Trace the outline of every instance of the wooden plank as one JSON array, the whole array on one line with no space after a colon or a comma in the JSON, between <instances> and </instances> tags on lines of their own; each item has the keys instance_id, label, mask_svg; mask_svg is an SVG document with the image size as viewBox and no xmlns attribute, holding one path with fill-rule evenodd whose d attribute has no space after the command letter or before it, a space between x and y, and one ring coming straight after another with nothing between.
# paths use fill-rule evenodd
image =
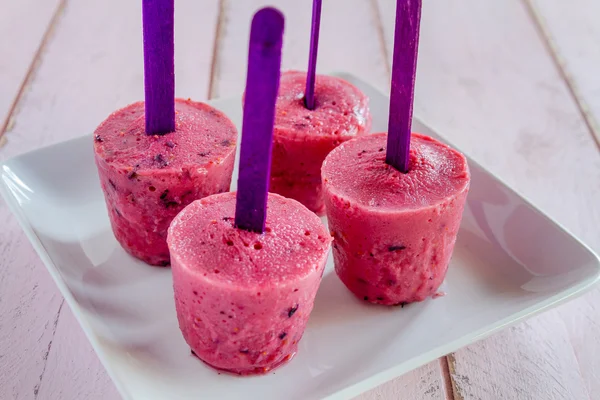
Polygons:
<instances>
[{"instance_id":1,"label":"wooden plank","mask_svg":"<svg viewBox=\"0 0 600 400\"><path fill-rule=\"evenodd\" d=\"M446 394L445 383L441 373L440 365L439 361L436 361L409 372L404 375L386 383L368 392L356 397L355 400L447 400Z\"/></svg>"},{"instance_id":2,"label":"wooden plank","mask_svg":"<svg viewBox=\"0 0 600 400\"><path fill-rule=\"evenodd\" d=\"M60 0L50 0L41 2L37 0L0 0L0 37L4 38L0 42L0 138L9 124L9 115L12 111L17 98L24 87L26 79L34 70L34 60L41 47L44 38L49 30L52 19L64 2ZM14 43L18 37L18 46Z\"/></svg>"},{"instance_id":3,"label":"wooden plank","mask_svg":"<svg viewBox=\"0 0 600 400\"><path fill-rule=\"evenodd\" d=\"M383 89L389 87L389 72L379 35L377 10L371 3L361 0L329 0L323 3L318 65L318 72L344 71L352 73ZM259 8L264 6L264 2L256 0L240 2L224 1L224 13L223 22L220 28L213 91L214 95L222 97L239 94L244 89L246 69L247 43L251 16ZM445 399L444 379L438 360L362 395L357 398L363 400L379 399L420 400L430 399L441 400ZM286 20L282 68L306 70L311 16L311 2L300 2L293 0L280 0L271 3L285 12Z\"/></svg>"},{"instance_id":4,"label":"wooden plank","mask_svg":"<svg viewBox=\"0 0 600 400\"><path fill-rule=\"evenodd\" d=\"M360 1L329 0L323 3L317 73L326 73L338 70L352 73L381 88L386 88L389 84L389 74L379 40L377 28L377 15L369 2ZM251 0L242 1L225 0L224 5L224 12L226 16L220 30L220 39L217 51L217 62L215 69L214 94L220 97L238 95L244 88L246 71L247 43L249 32L249 22L254 12L265 5L264 1ZM308 1L300 2L292 0L277 0L270 3L282 10L286 17L282 69L297 69L306 70L308 62L308 53L312 2Z\"/></svg>"},{"instance_id":5,"label":"wooden plank","mask_svg":"<svg viewBox=\"0 0 600 400\"><path fill-rule=\"evenodd\" d=\"M120 398L117 391L80 327L69 307L65 305L61 312L50 354L45 367L45 373L39 389L38 399L84 400L115 400Z\"/></svg>"},{"instance_id":6,"label":"wooden plank","mask_svg":"<svg viewBox=\"0 0 600 400\"><path fill-rule=\"evenodd\" d=\"M600 222L600 159L586 125L569 91L522 3L517 0L490 2L452 0L444 2L424 2L415 105L415 114L434 127L440 128L441 133L597 250L600 246L597 227ZM552 313L460 351L454 355L454 367L460 374L454 376L454 385L465 399L489 398L554 398L532 395L543 393L544 388L530 385L522 376L533 377L567 398L586 398L581 379L570 372L580 373L578 362L586 361L583 375L590 394L599 389L597 381L599 362L591 353L587 343L600 339L599 317L593 306L599 300L591 301L591 294ZM392 1L378 0L386 47L391 51L394 8ZM527 336L547 335L548 325L555 328L547 342L525 347ZM584 310L565 326L560 316L578 309ZM544 374L526 359L533 360L548 368L549 374ZM561 345L559 364L548 350ZM572 338L579 359L575 358L569 343ZM521 397L509 385L522 390ZM494 389L500 392L491 396Z\"/></svg>"},{"instance_id":7,"label":"wooden plank","mask_svg":"<svg viewBox=\"0 0 600 400\"><path fill-rule=\"evenodd\" d=\"M586 390L574 357L573 350L571 346L562 320L554 312L550 312L502 332L490 339L479 342L449 356L451 377L453 381L454 396L455 400L498 399L541 399L591 399Z\"/></svg>"},{"instance_id":8,"label":"wooden plank","mask_svg":"<svg viewBox=\"0 0 600 400\"><path fill-rule=\"evenodd\" d=\"M0 233L0 316L0 398L10 398L29 399L37 396L56 326L58 311L62 305L62 299L40 264L29 243L4 205L0 201L0 220L3 228ZM34 74L36 56L43 51L44 36L50 36L51 22L55 24L60 18L59 12L62 5L60 0L45 1L41 4L35 0L12 1L0 0L0 38L0 85L0 160L10 155L7 137L2 135L9 127L10 116L22 91L26 91L25 84ZM18 38L18 46L14 41L7 38Z\"/></svg>"},{"instance_id":9,"label":"wooden plank","mask_svg":"<svg viewBox=\"0 0 600 400\"><path fill-rule=\"evenodd\" d=\"M600 39L600 28L596 22L595 17L600 14L600 3L592 0L579 0L572 2L563 2L555 0L527 0L530 11L546 39L551 52L570 88L573 96L577 102L600 151L600 77L595 66L600 65L600 53L598 46ZM564 321L574 349L588 393L598 393L600 389L600 361L596 355L600 353L600 314L598 306L600 302L600 290L596 289L581 299L560 308L559 313ZM592 242L593 247L600 253L600 245L596 242Z\"/></svg>"},{"instance_id":10,"label":"wooden plank","mask_svg":"<svg viewBox=\"0 0 600 400\"><path fill-rule=\"evenodd\" d=\"M143 68L141 26L141 2L124 2L117 0L88 2L69 2L48 44L36 73L18 107L14 128L8 136L9 140L0 153L1 159L38 147L91 132L114 109L143 98ZM0 233L0 288L1 299L0 304L0 398L39 399L57 398L66 399L94 398L97 393L112 393L112 384L101 390L100 386L107 382L106 373L101 367L81 331L72 318L59 318L58 313L62 298L5 205L0 204L0 218L3 228ZM177 93L180 97L207 98L218 7L218 0L177 0L176 55ZM45 381L45 373L51 373L50 381ZM79 372L78 367L90 369Z\"/></svg>"},{"instance_id":11,"label":"wooden plank","mask_svg":"<svg viewBox=\"0 0 600 400\"><path fill-rule=\"evenodd\" d=\"M597 17L600 13L600 2L593 0L579 0L567 2L559 0L526 0L535 19L541 31L546 37L549 46L553 52L554 58L561 68L563 75L567 81L594 136L600 150L600 74L598 74L598 65L600 65L600 51L598 45L600 41L600 27L597 22Z\"/></svg>"}]
</instances>

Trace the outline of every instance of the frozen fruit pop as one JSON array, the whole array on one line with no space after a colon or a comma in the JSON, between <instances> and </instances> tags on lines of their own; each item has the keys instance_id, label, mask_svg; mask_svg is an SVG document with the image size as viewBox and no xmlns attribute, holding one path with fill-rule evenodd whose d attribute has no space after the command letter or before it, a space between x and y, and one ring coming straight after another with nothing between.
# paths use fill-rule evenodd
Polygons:
<instances>
[{"instance_id":1,"label":"frozen fruit pop","mask_svg":"<svg viewBox=\"0 0 600 400\"><path fill-rule=\"evenodd\" d=\"M164 266L169 264L169 254L166 241L167 229L174 216L193 200L212 194L229 190L235 155L236 129L233 123L222 113L206 104L174 98L174 0L151 0L143 2L145 102L134 103L111 114L94 132L95 158L112 228L116 238L123 248L132 255L150 264Z\"/></svg>"},{"instance_id":2,"label":"frozen fruit pop","mask_svg":"<svg viewBox=\"0 0 600 400\"><path fill-rule=\"evenodd\" d=\"M329 227L334 238L333 253L336 272L345 285L359 298L373 303L393 305L420 301L436 293L445 276L456 239L469 186L470 175L466 159L461 153L427 136L412 134L408 173L402 173L385 162L386 134L380 133L366 136L348 141L330 153L323 165L324 191Z\"/></svg>"},{"instance_id":3,"label":"frozen fruit pop","mask_svg":"<svg viewBox=\"0 0 600 400\"><path fill-rule=\"evenodd\" d=\"M270 191L299 201L311 210L319 214L324 213L320 171L323 161L329 152L341 143L357 136L369 133L371 122L367 96L350 83L340 78L324 75L317 75L314 99L316 107L312 110L306 108L304 99L306 79L306 73L297 71L287 71L282 74L276 112L273 145L273 159L270 183Z\"/></svg>"},{"instance_id":4,"label":"frozen fruit pop","mask_svg":"<svg viewBox=\"0 0 600 400\"><path fill-rule=\"evenodd\" d=\"M282 364L294 355L310 314L325 265L331 238L317 216L297 201L267 192L268 185L275 104L278 89L284 19L280 12L271 7L257 11L252 21L242 135L238 192L215 195L196 201L184 209L173 221L169 229L168 242L171 253L176 309L181 330L193 353L206 363L216 368L240 374L264 373Z\"/></svg>"},{"instance_id":5,"label":"frozen fruit pop","mask_svg":"<svg viewBox=\"0 0 600 400\"><path fill-rule=\"evenodd\" d=\"M144 102L132 104L111 114L94 132L95 158L112 228L115 236L124 249L132 255L152 265L169 265L169 255L166 239L168 226L177 213L194 200L216 193L228 191L233 171L237 133L235 126L224 114L210 106L202 103L179 99L175 102L176 116L176 131L165 135L147 135L145 131Z\"/></svg>"},{"instance_id":6,"label":"frozen fruit pop","mask_svg":"<svg viewBox=\"0 0 600 400\"><path fill-rule=\"evenodd\" d=\"M198 357L215 368L241 374L265 373L291 358L296 352L310 314L325 265L331 238L318 217L296 201L269 193L265 233L258 233L236 228L234 222L236 193L230 192L201 199L186 207L174 220L169 230L168 241L171 253L176 307L180 328L187 343Z\"/></svg>"},{"instance_id":7,"label":"frozen fruit pop","mask_svg":"<svg viewBox=\"0 0 600 400\"><path fill-rule=\"evenodd\" d=\"M328 219L334 238L334 259L336 272L348 288L358 297L370 302L389 305L420 301L436 293L445 276L456 239L470 182L470 174L465 157L457 151L429 137L411 133L412 112L421 6L421 0L404 1L398 0L397 4L388 134L379 134L358 138L347 142L329 154L323 165L322 172Z\"/></svg>"},{"instance_id":8,"label":"frozen fruit pop","mask_svg":"<svg viewBox=\"0 0 600 400\"><path fill-rule=\"evenodd\" d=\"M294 198L319 215L324 213L320 175L320 168L325 157L331 150L344 141L361 134L369 132L371 120L368 108L368 98L358 89L343 79L316 74L321 14L322 0L313 0L311 33L307 72L290 71L283 74L278 102L274 139L273 164L270 182L270 190L290 198Z\"/></svg>"}]
</instances>

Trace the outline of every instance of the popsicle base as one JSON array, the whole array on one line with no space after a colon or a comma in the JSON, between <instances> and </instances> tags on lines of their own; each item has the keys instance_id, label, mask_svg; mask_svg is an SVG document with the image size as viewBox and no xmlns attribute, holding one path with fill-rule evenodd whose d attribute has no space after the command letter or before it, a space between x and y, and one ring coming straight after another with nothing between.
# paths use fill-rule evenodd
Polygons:
<instances>
[{"instance_id":1,"label":"popsicle base","mask_svg":"<svg viewBox=\"0 0 600 400\"><path fill-rule=\"evenodd\" d=\"M192 348L190 353L199 360L208 366L220 372L234 375L239 376L243 376L264 375L286 364L295 356L296 352L291 353L286 356L279 362L268 367L255 368L242 370L236 369L226 369L220 368L205 361L196 354Z\"/></svg>"}]
</instances>

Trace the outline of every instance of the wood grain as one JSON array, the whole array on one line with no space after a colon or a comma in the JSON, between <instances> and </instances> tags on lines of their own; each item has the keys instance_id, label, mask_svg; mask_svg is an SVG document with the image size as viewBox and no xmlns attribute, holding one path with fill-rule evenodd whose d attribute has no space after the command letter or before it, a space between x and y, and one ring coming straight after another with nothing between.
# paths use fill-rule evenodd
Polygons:
<instances>
[{"instance_id":1,"label":"wood grain","mask_svg":"<svg viewBox=\"0 0 600 400\"><path fill-rule=\"evenodd\" d=\"M35 65L34 60L38 52L42 50L44 37L49 33L51 22L63 4L62 0L49 0L41 2L37 0L0 0L0 51L0 138L9 126L9 116L14 108L15 102L24 86L28 76L33 72ZM15 40L18 40L18 45L15 45Z\"/></svg>"},{"instance_id":2,"label":"wood grain","mask_svg":"<svg viewBox=\"0 0 600 400\"><path fill-rule=\"evenodd\" d=\"M537 23L547 40L555 59L575 98L587 122L600 150L600 75L597 70L600 63L600 28L597 19L600 14L600 2L593 0L575 0L567 2L559 0L526 0Z\"/></svg>"},{"instance_id":3,"label":"wood grain","mask_svg":"<svg viewBox=\"0 0 600 400\"><path fill-rule=\"evenodd\" d=\"M501 399L540 400L545 399L586 400L591 399L584 386L563 322L553 311L506 330L489 339L470 346L449 356L451 376L453 380L454 396L456 400Z\"/></svg>"},{"instance_id":4,"label":"wood grain","mask_svg":"<svg viewBox=\"0 0 600 400\"><path fill-rule=\"evenodd\" d=\"M0 200L0 266L0 351L0 399L33 399L37 397L56 328L58 312L62 306L62 298L35 255L31 246L6 208ZM48 1L41 4L34 0L15 1L1 0L0 5L0 35L3 39L0 43L0 160L14 154L6 136L2 136L11 121L11 114L17 106L16 102L27 89L24 84L34 76L35 56L44 52L44 37L51 31L50 22L59 20L60 1ZM20 38L18 47L10 38ZM23 24L24 19L31 24Z\"/></svg>"},{"instance_id":5,"label":"wood grain","mask_svg":"<svg viewBox=\"0 0 600 400\"><path fill-rule=\"evenodd\" d=\"M435 361L409 372L370 391L354 398L354 400L446 400L445 382L442 376L439 361Z\"/></svg>"},{"instance_id":6,"label":"wood grain","mask_svg":"<svg viewBox=\"0 0 600 400\"><path fill-rule=\"evenodd\" d=\"M57 26L38 62L39 66L17 108L14 127L8 136L10 141L0 150L1 159L38 147L91 132L114 109L143 98L143 68L141 26L141 2L103 1L95 0L84 2L68 2ZM58 311L62 305L62 297L4 204L0 204L0 218L3 228L0 234L0 312L0 399L65 399L109 398L116 392L73 317L60 318ZM176 15L176 92L180 97L207 98L218 5L217 0L178 0Z\"/></svg>"},{"instance_id":7,"label":"wood grain","mask_svg":"<svg viewBox=\"0 0 600 400\"><path fill-rule=\"evenodd\" d=\"M51 352L48 357L45 367L44 377L40 385L37 398L40 400L44 399L77 400L115 400L121 398L91 347L69 307L65 305L60 313Z\"/></svg>"},{"instance_id":8,"label":"wood grain","mask_svg":"<svg viewBox=\"0 0 600 400\"><path fill-rule=\"evenodd\" d=\"M415 114L434 127L444 127L441 133L597 250L600 249L600 236L597 232L600 214L600 157L579 110L552 57L530 18L527 8L520 1L485 2L457 0L424 4L415 104ZM598 319L594 313L593 293L550 314L457 352L453 364L458 374L454 376L455 391L465 399L491 398L522 399L587 398L582 386L578 362L586 361L583 377L589 390L598 389L597 376L599 362L584 348L591 342L597 343L599 338ZM393 1L378 0L386 45L390 49L393 27ZM527 336L547 335L547 342L524 347ZM524 375L545 384L545 389L523 379ZM553 346L562 346L558 360L552 356ZM578 316L571 320L560 320L564 313ZM578 358L573 357L571 338ZM580 313L573 313L577 309L585 309ZM583 330L581 320L587 321Z\"/></svg>"}]
</instances>

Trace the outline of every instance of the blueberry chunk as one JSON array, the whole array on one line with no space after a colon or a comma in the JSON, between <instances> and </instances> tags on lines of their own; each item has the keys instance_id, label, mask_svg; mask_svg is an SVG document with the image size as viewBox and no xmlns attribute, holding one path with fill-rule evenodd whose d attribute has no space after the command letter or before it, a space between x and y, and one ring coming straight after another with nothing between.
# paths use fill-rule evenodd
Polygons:
<instances>
[{"instance_id":1,"label":"blueberry chunk","mask_svg":"<svg viewBox=\"0 0 600 400\"><path fill-rule=\"evenodd\" d=\"M299 305L300 304L296 304L296 305L288 310L288 317L291 318L298 309Z\"/></svg>"},{"instance_id":2,"label":"blueberry chunk","mask_svg":"<svg viewBox=\"0 0 600 400\"><path fill-rule=\"evenodd\" d=\"M388 250L391 252L398 251L406 249L406 246L402 245L392 245L388 247Z\"/></svg>"}]
</instances>

